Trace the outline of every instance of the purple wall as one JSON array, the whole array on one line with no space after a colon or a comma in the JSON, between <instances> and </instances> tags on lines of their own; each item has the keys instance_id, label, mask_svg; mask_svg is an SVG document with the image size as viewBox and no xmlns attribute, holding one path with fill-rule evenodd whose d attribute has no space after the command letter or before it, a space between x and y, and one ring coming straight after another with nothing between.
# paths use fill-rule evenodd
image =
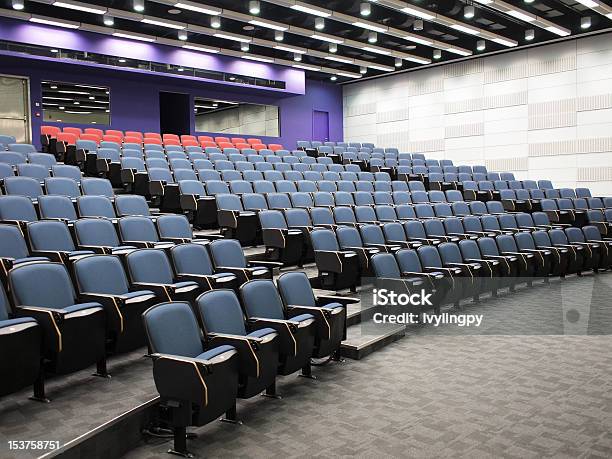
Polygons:
<instances>
[{"instance_id":1,"label":"purple wall","mask_svg":"<svg viewBox=\"0 0 612 459\"><path fill-rule=\"evenodd\" d=\"M233 86L187 78L121 70L104 67L94 67L52 60L0 55L0 73L30 77L33 142L37 142L42 119L41 101L41 80L49 80L106 86L111 88L111 126L95 126L104 129L134 130L159 132L159 91L188 93L192 101L195 96L276 105L280 106L281 136L277 138L263 137L264 143L280 143L291 149L295 147L297 140L310 139L312 134L312 110L328 111L330 115L330 141L340 141L343 135L342 91L340 86L309 80L305 80L305 95L291 95L263 89ZM191 128L194 135L195 120L192 112ZM48 123L62 126L62 123Z\"/></svg>"}]
</instances>

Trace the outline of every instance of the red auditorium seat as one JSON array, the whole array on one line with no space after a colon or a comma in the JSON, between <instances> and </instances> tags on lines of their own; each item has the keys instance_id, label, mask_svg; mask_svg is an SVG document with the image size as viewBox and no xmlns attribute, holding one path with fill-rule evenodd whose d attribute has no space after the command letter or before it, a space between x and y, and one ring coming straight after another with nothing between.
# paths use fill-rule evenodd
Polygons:
<instances>
[{"instance_id":1,"label":"red auditorium seat","mask_svg":"<svg viewBox=\"0 0 612 459\"><path fill-rule=\"evenodd\" d=\"M231 140L232 143L236 145L237 144L243 144L247 143L247 142L245 138L237 137L232 137Z\"/></svg>"},{"instance_id":2,"label":"red auditorium seat","mask_svg":"<svg viewBox=\"0 0 612 459\"><path fill-rule=\"evenodd\" d=\"M125 137L137 137L141 139L141 140L143 139L143 135L141 132L135 131L126 131L125 133Z\"/></svg>"},{"instance_id":3,"label":"red auditorium seat","mask_svg":"<svg viewBox=\"0 0 612 459\"><path fill-rule=\"evenodd\" d=\"M106 134L107 136L111 136L118 137L122 139L124 136L123 132L119 130L106 130Z\"/></svg>"},{"instance_id":4,"label":"red auditorium seat","mask_svg":"<svg viewBox=\"0 0 612 459\"><path fill-rule=\"evenodd\" d=\"M230 142L219 142L218 144L219 148L223 149L228 148L234 148L234 144Z\"/></svg>"},{"instance_id":5,"label":"red auditorium seat","mask_svg":"<svg viewBox=\"0 0 612 459\"><path fill-rule=\"evenodd\" d=\"M81 140L87 140L94 141L98 144L99 144L101 140L101 136L98 135L93 133L83 133L85 134L81 134L79 138Z\"/></svg>"},{"instance_id":6,"label":"red auditorium seat","mask_svg":"<svg viewBox=\"0 0 612 459\"><path fill-rule=\"evenodd\" d=\"M53 126L41 126L41 135L45 135L49 138L56 138L57 134L61 133L61 129L59 127Z\"/></svg>"},{"instance_id":7,"label":"red auditorium seat","mask_svg":"<svg viewBox=\"0 0 612 459\"><path fill-rule=\"evenodd\" d=\"M180 141L180 139L178 135L174 134L163 134L162 139L164 141L169 140L173 140Z\"/></svg>"},{"instance_id":8,"label":"red auditorium seat","mask_svg":"<svg viewBox=\"0 0 612 459\"><path fill-rule=\"evenodd\" d=\"M201 141L200 144L202 148L211 147L217 147L217 144L213 141Z\"/></svg>"},{"instance_id":9,"label":"red auditorium seat","mask_svg":"<svg viewBox=\"0 0 612 459\"><path fill-rule=\"evenodd\" d=\"M248 138L246 142L252 145L258 145L262 144L262 141L260 139L254 138Z\"/></svg>"},{"instance_id":10,"label":"red auditorium seat","mask_svg":"<svg viewBox=\"0 0 612 459\"><path fill-rule=\"evenodd\" d=\"M123 140L124 143L129 143L142 144L143 142L143 141L142 137L138 137L134 136L135 137L130 136L126 136Z\"/></svg>"},{"instance_id":11,"label":"red auditorium seat","mask_svg":"<svg viewBox=\"0 0 612 459\"><path fill-rule=\"evenodd\" d=\"M214 142L214 139L210 136L198 136L198 140L201 142Z\"/></svg>"},{"instance_id":12,"label":"red auditorium seat","mask_svg":"<svg viewBox=\"0 0 612 459\"><path fill-rule=\"evenodd\" d=\"M145 138L143 141L144 144L151 144L162 145L162 143L161 139L156 138L152 137L145 137Z\"/></svg>"},{"instance_id":13,"label":"red auditorium seat","mask_svg":"<svg viewBox=\"0 0 612 459\"><path fill-rule=\"evenodd\" d=\"M184 147L191 146L200 146L200 145L197 140L185 139L186 140L182 140L182 144Z\"/></svg>"},{"instance_id":14,"label":"red auditorium seat","mask_svg":"<svg viewBox=\"0 0 612 459\"><path fill-rule=\"evenodd\" d=\"M197 144L197 139L195 136L191 135L182 135L180 136L181 142L183 142L184 144L185 141L196 142L196 146L198 143Z\"/></svg>"},{"instance_id":15,"label":"red auditorium seat","mask_svg":"<svg viewBox=\"0 0 612 459\"><path fill-rule=\"evenodd\" d=\"M106 134L102 136L102 140L105 141L114 142L120 144L122 143L122 137L119 136Z\"/></svg>"},{"instance_id":16,"label":"red auditorium seat","mask_svg":"<svg viewBox=\"0 0 612 459\"><path fill-rule=\"evenodd\" d=\"M60 132L59 134L58 132L56 139L58 143L62 143L66 146L71 145L75 145L78 138L78 136L73 133L67 132Z\"/></svg>"},{"instance_id":17,"label":"red auditorium seat","mask_svg":"<svg viewBox=\"0 0 612 459\"><path fill-rule=\"evenodd\" d=\"M160 134L158 133L146 132L144 135L145 138L155 138L161 140L162 138Z\"/></svg>"},{"instance_id":18,"label":"red auditorium seat","mask_svg":"<svg viewBox=\"0 0 612 459\"><path fill-rule=\"evenodd\" d=\"M65 127L64 129L63 127L63 132L75 135L77 138L82 134L82 130L81 128L69 127Z\"/></svg>"},{"instance_id":19,"label":"red auditorium seat","mask_svg":"<svg viewBox=\"0 0 612 459\"><path fill-rule=\"evenodd\" d=\"M216 143L231 143L229 138L227 137L217 136L219 137L215 137L215 139Z\"/></svg>"},{"instance_id":20,"label":"red auditorium seat","mask_svg":"<svg viewBox=\"0 0 612 459\"><path fill-rule=\"evenodd\" d=\"M105 132L101 129L95 128L86 128L84 131L85 134L93 134L97 135L100 139L103 137L104 133Z\"/></svg>"},{"instance_id":21,"label":"red auditorium seat","mask_svg":"<svg viewBox=\"0 0 612 459\"><path fill-rule=\"evenodd\" d=\"M279 144L269 144L267 148L273 151L282 150L284 149L283 145Z\"/></svg>"},{"instance_id":22,"label":"red auditorium seat","mask_svg":"<svg viewBox=\"0 0 612 459\"><path fill-rule=\"evenodd\" d=\"M164 141L164 145L170 145L177 146L181 146L181 143L179 139L169 138L165 138Z\"/></svg>"},{"instance_id":23,"label":"red auditorium seat","mask_svg":"<svg viewBox=\"0 0 612 459\"><path fill-rule=\"evenodd\" d=\"M236 142L235 147L241 150L244 149L250 149L251 147L251 145L247 143L237 143Z\"/></svg>"},{"instance_id":24,"label":"red auditorium seat","mask_svg":"<svg viewBox=\"0 0 612 459\"><path fill-rule=\"evenodd\" d=\"M251 148L256 150L258 151L267 148L265 144L251 144Z\"/></svg>"}]
</instances>

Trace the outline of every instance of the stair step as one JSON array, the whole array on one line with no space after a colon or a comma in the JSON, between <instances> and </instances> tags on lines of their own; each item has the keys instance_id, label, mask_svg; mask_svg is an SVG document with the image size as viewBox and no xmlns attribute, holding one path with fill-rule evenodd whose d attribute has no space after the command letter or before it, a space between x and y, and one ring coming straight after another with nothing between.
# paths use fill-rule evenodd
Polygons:
<instances>
[{"instance_id":1,"label":"stair step","mask_svg":"<svg viewBox=\"0 0 612 459\"><path fill-rule=\"evenodd\" d=\"M372 353L400 339L405 336L405 326L401 325L393 326L386 326L385 329L378 334L371 334L371 331L368 332L362 324L351 325L347 330L347 339L341 343L341 355L348 358L359 360Z\"/></svg>"}]
</instances>

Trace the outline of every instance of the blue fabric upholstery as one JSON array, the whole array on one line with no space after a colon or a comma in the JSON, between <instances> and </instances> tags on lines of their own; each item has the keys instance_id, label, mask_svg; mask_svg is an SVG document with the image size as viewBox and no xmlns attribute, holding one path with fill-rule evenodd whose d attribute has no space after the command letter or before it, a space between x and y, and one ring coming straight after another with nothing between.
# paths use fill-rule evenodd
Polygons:
<instances>
[{"instance_id":1,"label":"blue fabric upholstery","mask_svg":"<svg viewBox=\"0 0 612 459\"><path fill-rule=\"evenodd\" d=\"M39 181L33 178L27 177L8 177L4 179L4 188L7 195L13 195L24 196L34 200L43 194L42 188Z\"/></svg>"},{"instance_id":2,"label":"blue fabric upholstery","mask_svg":"<svg viewBox=\"0 0 612 459\"><path fill-rule=\"evenodd\" d=\"M81 195L77 182L71 178L61 177L50 177L45 179L45 188L48 195L59 195L66 196L72 198L76 198Z\"/></svg>"},{"instance_id":3,"label":"blue fabric upholstery","mask_svg":"<svg viewBox=\"0 0 612 459\"><path fill-rule=\"evenodd\" d=\"M244 323L244 316L240 304L236 295L232 290L222 289L208 291L197 297L196 304L204 325L206 332L212 332L239 335L242 336L246 335L246 329Z\"/></svg>"},{"instance_id":4,"label":"blue fabric upholstery","mask_svg":"<svg viewBox=\"0 0 612 459\"><path fill-rule=\"evenodd\" d=\"M108 247L116 247L120 245L120 243L114 226L111 221L103 219L89 218L85 218L74 221L74 227L77 241L80 245Z\"/></svg>"},{"instance_id":5,"label":"blue fabric upholstery","mask_svg":"<svg viewBox=\"0 0 612 459\"><path fill-rule=\"evenodd\" d=\"M115 196L111 185L109 180L98 178L83 178L81 181L81 185L84 195L92 195L105 196L110 198Z\"/></svg>"},{"instance_id":6,"label":"blue fabric upholstery","mask_svg":"<svg viewBox=\"0 0 612 459\"><path fill-rule=\"evenodd\" d=\"M380 253L374 255L371 259L371 263L376 277L381 278L392 278L397 279L401 278L401 274L395 258L393 254L387 253Z\"/></svg>"},{"instance_id":7,"label":"blue fabric upholstery","mask_svg":"<svg viewBox=\"0 0 612 459\"><path fill-rule=\"evenodd\" d=\"M178 245L171 249L171 256L177 273L182 274L211 275L213 274L212 264L206 248L200 244L187 243Z\"/></svg>"},{"instance_id":8,"label":"blue fabric upholstery","mask_svg":"<svg viewBox=\"0 0 612 459\"><path fill-rule=\"evenodd\" d=\"M278 279L277 282L278 289L286 305L296 305L313 307L316 306L316 300L311 286L306 273L296 271L282 274Z\"/></svg>"},{"instance_id":9,"label":"blue fabric upholstery","mask_svg":"<svg viewBox=\"0 0 612 459\"><path fill-rule=\"evenodd\" d=\"M160 304L149 309L143 315L151 347L153 352L169 354L187 357L209 358L203 357L203 350L200 331L195 317L190 305L184 302L173 302Z\"/></svg>"},{"instance_id":10,"label":"blue fabric upholstery","mask_svg":"<svg viewBox=\"0 0 612 459\"><path fill-rule=\"evenodd\" d=\"M40 196L38 201L41 218L54 219L54 218L65 219L72 221L77 220L76 212L73 204L69 197L56 195L56 196L51 195L47 196Z\"/></svg>"},{"instance_id":11,"label":"blue fabric upholstery","mask_svg":"<svg viewBox=\"0 0 612 459\"><path fill-rule=\"evenodd\" d=\"M244 268L248 266L247 265L242 248L237 240L231 239L227 239L223 240L215 240L210 245L210 250L215 266L220 266Z\"/></svg>"},{"instance_id":12,"label":"blue fabric upholstery","mask_svg":"<svg viewBox=\"0 0 612 459\"><path fill-rule=\"evenodd\" d=\"M187 217L183 215L162 215L157 220L157 227L159 234L162 238L174 238L193 239L193 233Z\"/></svg>"},{"instance_id":13,"label":"blue fabric upholstery","mask_svg":"<svg viewBox=\"0 0 612 459\"><path fill-rule=\"evenodd\" d=\"M103 217L112 219L117 217L111 201L106 196L81 196L77 198L77 205L80 217Z\"/></svg>"},{"instance_id":14,"label":"blue fabric upholstery","mask_svg":"<svg viewBox=\"0 0 612 459\"><path fill-rule=\"evenodd\" d=\"M148 204L143 196L133 195L120 195L115 198L115 205L119 216L124 216L128 215L137 216L149 216L150 212Z\"/></svg>"},{"instance_id":15,"label":"blue fabric upholstery","mask_svg":"<svg viewBox=\"0 0 612 459\"><path fill-rule=\"evenodd\" d=\"M336 235L338 240L339 246L343 249L350 247L362 247L363 245L359 232L356 228L347 226L342 226L337 228Z\"/></svg>"},{"instance_id":16,"label":"blue fabric upholstery","mask_svg":"<svg viewBox=\"0 0 612 459\"><path fill-rule=\"evenodd\" d=\"M402 249L395 254L399 267L402 272L422 272L423 270L418 254L415 250L407 249Z\"/></svg>"},{"instance_id":17,"label":"blue fabric upholstery","mask_svg":"<svg viewBox=\"0 0 612 459\"><path fill-rule=\"evenodd\" d=\"M334 232L330 230L324 229L319 229L310 233L313 248L316 252L318 250L327 251L338 251L339 247Z\"/></svg>"},{"instance_id":18,"label":"blue fabric upholstery","mask_svg":"<svg viewBox=\"0 0 612 459\"><path fill-rule=\"evenodd\" d=\"M268 210L264 211L258 213L262 229L272 228L281 229L287 229L287 224L281 212L277 210Z\"/></svg>"},{"instance_id":19,"label":"blue fabric upholstery","mask_svg":"<svg viewBox=\"0 0 612 459\"><path fill-rule=\"evenodd\" d=\"M30 242L33 250L69 252L75 251L75 247L69 230L65 223L58 221L40 221L28 223L27 229Z\"/></svg>"},{"instance_id":20,"label":"blue fabric upholstery","mask_svg":"<svg viewBox=\"0 0 612 459\"><path fill-rule=\"evenodd\" d=\"M126 258L130 274L134 282L140 282L166 284L170 284L174 283L172 268L164 251L156 249L141 249L129 253Z\"/></svg>"},{"instance_id":21,"label":"blue fabric upholstery","mask_svg":"<svg viewBox=\"0 0 612 459\"><path fill-rule=\"evenodd\" d=\"M29 253L25 240L19 228L13 225L0 224L0 257L6 258L17 259L28 257Z\"/></svg>"},{"instance_id":22,"label":"blue fabric upholstery","mask_svg":"<svg viewBox=\"0 0 612 459\"><path fill-rule=\"evenodd\" d=\"M288 320L296 322L303 322L312 319L314 319L314 316L310 314L299 314L301 315L297 315L290 318Z\"/></svg>"},{"instance_id":23,"label":"blue fabric upholstery","mask_svg":"<svg viewBox=\"0 0 612 459\"><path fill-rule=\"evenodd\" d=\"M240 290L245 309L249 317L258 317L284 320L284 308L280 297L272 280L253 280L243 284Z\"/></svg>"},{"instance_id":24,"label":"blue fabric upholstery","mask_svg":"<svg viewBox=\"0 0 612 459\"><path fill-rule=\"evenodd\" d=\"M153 223L150 218L135 216L124 217L119 220L119 228L122 240L125 241L134 241L155 242L159 242L159 237Z\"/></svg>"},{"instance_id":25,"label":"blue fabric upholstery","mask_svg":"<svg viewBox=\"0 0 612 459\"><path fill-rule=\"evenodd\" d=\"M80 259L74 263L74 267L78 286L81 292L94 293L103 293L115 295L123 295L129 292L129 285L123 267L119 258L111 255L98 255Z\"/></svg>"},{"instance_id":26,"label":"blue fabric upholstery","mask_svg":"<svg viewBox=\"0 0 612 459\"><path fill-rule=\"evenodd\" d=\"M208 360L213 358L226 352L235 350L234 346L226 345L222 345L206 351L202 353L195 357L200 360Z\"/></svg>"},{"instance_id":27,"label":"blue fabric upholstery","mask_svg":"<svg viewBox=\"0 0 612 459\"><path fill-rule=\"evenodd\" d=\"M10 285L17 304L22 305L37 306L55 309L65 308L74 305L76 297L70 277L66 269L62 264L45 262L22 265L13 269L10 274ZM37 288L32 288L34 281Z\"/></svg>"}]
</instances>

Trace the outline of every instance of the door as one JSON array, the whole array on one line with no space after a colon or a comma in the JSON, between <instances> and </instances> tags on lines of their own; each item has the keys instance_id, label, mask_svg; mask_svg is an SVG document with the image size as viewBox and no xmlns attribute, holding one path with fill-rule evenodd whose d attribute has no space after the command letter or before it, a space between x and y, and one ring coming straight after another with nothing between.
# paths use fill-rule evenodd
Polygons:
<instances>
[{"instance_id":1,"label":"door","mask_svg":"<svg viewBox=\"0 0 612 459\"><path fill-rule=\"evenodd\" d=\"M324 142L329 140L329 113L326 111L313 110L312 138L312 140L316 140Z\"/></svg>"},{"instance_id":2,"label":"door","mask_svg":"<svg viewBox=\"0 0 612 459\"><path fill-rule=\"evenodd\" d=\"M31 138L29 99L29 88L28 79L23 77L4 76L0 76L0 133L16 137L17 142L31 143Z\"/></svg>"},{"instance_id":3,"label":"door","mask_svg":"<svg viewBox=\"0 0 612 459\"><path fill-rule=\"evenodd\" d=\"M193 110L190 106L190 99L188 94L160 92L160 129L162 134L166 134L187 135L191 134L191 121L190 110Z\"/></svg>"}]
</instances>

